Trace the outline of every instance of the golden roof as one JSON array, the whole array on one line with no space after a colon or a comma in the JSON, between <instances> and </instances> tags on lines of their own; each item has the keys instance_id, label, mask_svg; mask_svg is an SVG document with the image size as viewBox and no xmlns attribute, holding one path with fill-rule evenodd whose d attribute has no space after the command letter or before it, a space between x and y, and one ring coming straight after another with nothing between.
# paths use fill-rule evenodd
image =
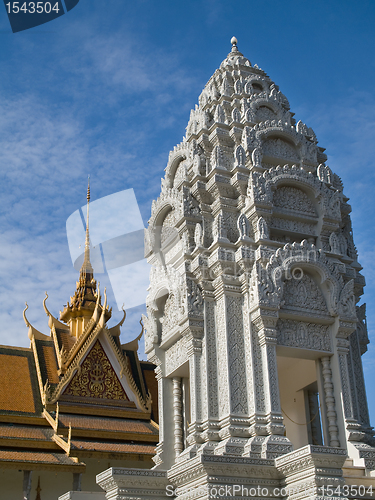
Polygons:
<instances>
[{"instance_id":1,"label":"golden roof","mask_svg":"<svg viewBox=\"0 0 375 500\"><path fill-rule=\"evenodd\" d=\"M138 343L144 328L134 341L121 345L119 338L120 330L126 316L125 312L119 324L109 329L106 324L111 315L105 292L103 306L90 261L89 216L87 212L85 255L75 293L61 315L62 323L50 313L46 305L47 295L42 304L48 317L49 335L42 334L30 324L26 316L27 304L23 314L31 344L30 349L0 346L0 467L17 468L24 470L61 470L83 472L86 465L79 462L79 457L112 458L119 460L149 460L154 454L158 438L158 426L152 419L157 418L157 386L151 363L140 362L137 353ZM90 191L88 187L87 201L89 210Z\"/></svg>"},{"instance_id":2,"label":"golden roof","mask_svg":"<svg viewBox=\"0 0 375 500\"><path fill-rule=\"evenodd\" d=\"M30 349L15 349L11 347L1 346L0 349L0 409L7 412L28 413L35 413L38 405L36 390L32 388L36 385L35 375L30 372L33 367L32 353Z\"/></svg>"}]
</instances>

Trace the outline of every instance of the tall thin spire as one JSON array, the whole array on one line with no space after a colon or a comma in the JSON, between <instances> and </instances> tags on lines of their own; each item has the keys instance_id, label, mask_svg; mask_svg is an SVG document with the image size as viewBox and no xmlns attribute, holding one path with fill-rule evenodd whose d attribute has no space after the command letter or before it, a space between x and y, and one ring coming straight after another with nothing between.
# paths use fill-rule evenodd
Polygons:
<instances>
[{"instance_id":1,"label":"tall thin spire","mask_svg":"<svg viewBox=\"0 0 375 500\"><path fill-rule=\"evenodd\" d=\"M85 249L84 257L84 261L81 268L81 271L93 273L93 269L90 260L90 248L89 225L89 214L90 192L90 177L88 177L87 200L87 209L86 226Z\"/></svg>"},{"instance_id":2,"label":"tall thin spire","mask_svg":"<svg viewBox=\"0 0 375 500\"><path fill-rule=\"evenodd\" d=\"M103 308L100 303L100 295L96 288L96 281L94 278L94 272L90 260L90 246L89 223L90 184L90 178L88 179L87 200L86 233L85 242L84 260L80 270L79 279L76 284L76 290L73 297L71 297L64 309L60 314L60 319L69 325L73 335L79 337L84 330L84 323L80 322L82 318L91 319L97 305L103 310ZM104 321L108 321L111 316L111 310L104 306ZM79 321L75 321L77 318Z\"/></svg>"}]
</instances>

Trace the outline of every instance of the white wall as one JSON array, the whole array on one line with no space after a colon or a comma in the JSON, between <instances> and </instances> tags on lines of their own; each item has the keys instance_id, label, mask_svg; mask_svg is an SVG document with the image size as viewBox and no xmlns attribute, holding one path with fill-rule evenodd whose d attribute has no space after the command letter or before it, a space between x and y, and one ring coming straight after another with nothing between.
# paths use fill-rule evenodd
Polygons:
<instances>
[{"instance_id":1,"label":"white wall","mask_svg":"<svg viewBox=\"0 0 375 500\"><path fill-rule=\"evenodd\" d=\"M295 449L305 446L308 442L307 425L298 425L289 420L291 419L300 424L306 423L306 414L304 393L303 389L317 380L316 371L316 362L313 360L277 356L280 396L282 410L284 411L283 416L286 429L286 434L292 443ZM290 419L286 418L286 413Z\"/></svg>"}]
</instances>

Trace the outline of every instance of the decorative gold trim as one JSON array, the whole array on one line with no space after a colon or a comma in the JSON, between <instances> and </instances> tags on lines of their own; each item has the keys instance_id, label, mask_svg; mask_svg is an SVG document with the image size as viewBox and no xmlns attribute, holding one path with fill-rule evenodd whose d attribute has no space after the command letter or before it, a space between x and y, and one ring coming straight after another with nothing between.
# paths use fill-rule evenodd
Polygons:
<instances>
[{"instance_id":1,"label":"decorative gold trim","mask_svg":"<svg viewBox=\"0 0 375 500\"><path fill-rule=\"evenodd\" d=\"M138 343L142 337L142 336L144 332L144 326L141 319L139 322L142 328L141 333L133 340L125 344L123 344L121 345L122 349L129 350L136 352L138 351Z\"/></svg>"},{"instance_id":2,"label":"decorative gold trim","mask_svg":"<svg viewBox=\"0 0 375 500\"><path fill-rule=\"evenodd\" d=\"M36 369L39 388L39 390L43 406L45 404L44 395L44 389L41 372L39 360L36 347L35 338L33 337L30 342L33 353Z\"/></svg>"},{"instance_id":3,"label":"decorative gold trim","mask_svg":"<svg viewBox=\"0 0 375 500\"><path fill-rule=\"evenodd\" d=\"M34 338L40 340L51 340L50 336L43 334L39 331L37 330L31 325L26 316L26 312L29 308L27 302L25 302L26 307L25 308L23 312L23 318L26 325L29 329L28 332L28 336L30 340L30 341Z\"/></svg>"},{"instance_id":4,"label":"decorative gold trim","mask_svg":"<svg viewBox=\"0 0 375 500\"><path fill-rule=\"evenodd\" d=\"M44 462L30 461L4 461L0 459L0 468L3 469L29 470L36 471L34 470L46 471L67 472L80 473L84 473L86 470L86 466L83 462L79 462L75 457L69 457L76 464L49 464Z\"/></svg>"},{"instance_id":5,"label":"decorative gold trim","mask_svg":"<svg viewBox=\"0 0 375 500\"><path fill-rule=\"evenodd\" d=\"M119 337L121 332L121 330L120 329L124 322L126 318L126 312L124 308L124 304L122 305L123 317L119 323L113 327L109 329L109 334L113 336Z\"/></svg>"},{"instance_id":6,"label":"decorative gold trim","mask_svg":"<svg viewBox=\"0 0 375 500\"><path fill-rule=\"evenodd\" d=\"M70 331L68 326L66 324L62 323L53 316L48 309L46 305L46 301L49 297L47 292L46 290L45 295L46 295L43 301L43 305L46 315L49 317L48 324L49 327L52 331L52 327L57 327L65 330Z\"/></svg>"},{"instance_id":7,"label":"decorative gold trim","mask_svg":"<svg viewBox=\"0 0 375 500\"><path fill-rule=\"evenodd\" d=\"M133 407L112 407L90 404L85 404L81 401L62 400L60 397L59 401L59 405L63 413L78 414L80 415L91 416L110 417L142 420L149 421L149 415L144 413L143 411L136 407L136 403L132 402ZM47 406L48 410L52 411L55 405Z\"/></svg>"},{"instance_id":8,"label":"decorative gold trim","mask_svg":"<svg viewBox=\"0 0 375 500\"><path fill-rule=\"evenodd\" d=\"M75 356L74 362L70 364L63 377L55 389L48 403L55 403L58 399L62 392L70 381L74 375L76 370L80 370L79 369L80 362L83 357L87 351L89 347L98 336L102 329L98 323L95 328L90 334ZM80 338L84 337L82 335Z\"/></svg>"},{"instance_id":9,"label":"decorative gold trim","mask_svg":"<svg viewBox=\"0 0 375 500\"><path fill-rule=\"evenodd\" d=\"M130 371L128 366L126 354L121 353L117 345L112 336L107 335L114 351L121 368L120 375L121 379L124 373L129 384L137 399L138 404L144 412L151 413L151 395L149 391L146 401L144 399L138 388Z\"/></svg>"},{"instance_id":10,"label":"decorative gold trim","mask_svg":"<svg viewBox=\"0 0 375 500\"><path fill-rule=\"evenodd\" d=\"M64 440L62 436L55 434L52 436L52 440L69 456L70 449L70 445Z\"/></svg>"}]
</instances>

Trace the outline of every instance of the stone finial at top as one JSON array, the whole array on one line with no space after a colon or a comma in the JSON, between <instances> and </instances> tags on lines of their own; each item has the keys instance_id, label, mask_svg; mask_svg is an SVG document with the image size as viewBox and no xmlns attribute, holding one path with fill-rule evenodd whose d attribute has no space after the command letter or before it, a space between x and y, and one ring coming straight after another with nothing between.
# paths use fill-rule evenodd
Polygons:
<instances>
[{"instance_id":1,"label":"stone finial at top","mask_svg":"<svg viewBox=\"0 0 375 500\"><path fill-rule=\"evenodd\" d=\"M231 51L223 62L222 65L228 65L232 66L235 64L239 64L248 66L252 66L249 60L243 56L243 54L238 50L237 43L237 38L232 36L231 41L232 47Z\"/></svg>"}]
</instances>

